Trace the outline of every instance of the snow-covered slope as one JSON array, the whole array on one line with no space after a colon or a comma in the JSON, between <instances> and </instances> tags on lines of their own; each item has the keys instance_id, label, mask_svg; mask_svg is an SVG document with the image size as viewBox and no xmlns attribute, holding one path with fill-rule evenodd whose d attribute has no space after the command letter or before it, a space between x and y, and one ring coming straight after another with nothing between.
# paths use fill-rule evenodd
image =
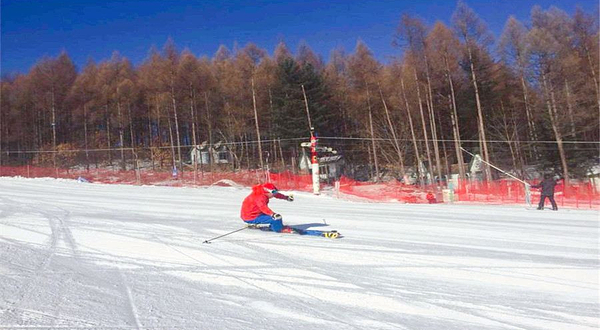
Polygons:
<instances>
[{"instance_id":1,"label":"snow-covered slope","mask_svg":"<svg viewBox=\"0 0 600 330\"><path fill-rule=\"evenodd\" d=\"M597 211L579 210L540 211L504 206L382 204L342 201L330 197L296 193L295 203L273 200L269 206L284 216L284 223L317 229L338 229L345 237L337 240L245 230L204 245L204 240L244 227L239 217L239 205L250 189L221 187L185 188L88 184L65 180L0 178L0 328L230 329L596 329L600 326L599 279L599 220Z\"/></svg>"}]
</instances>

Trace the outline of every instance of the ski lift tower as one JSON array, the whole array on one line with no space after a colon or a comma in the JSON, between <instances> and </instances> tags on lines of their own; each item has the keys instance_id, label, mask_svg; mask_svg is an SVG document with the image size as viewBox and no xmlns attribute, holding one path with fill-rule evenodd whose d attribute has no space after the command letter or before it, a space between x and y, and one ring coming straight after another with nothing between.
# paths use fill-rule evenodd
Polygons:
<instances>
[{"instance_id":1,"label":"ski lift tower","mask_svg":"<svg viewBox=\"0 0 600 330\"><path fill-rule=\"evenodd\" d=\"M310 130L311 137L310 138L310 142L305 142L301 143L301 147L310 147L311 157L312 182L313 186L313 192L316 196L320 194L320 183L319 166L317 154L317 143L318 139L316 137L314 133L314 127L311 127Z\"/></svg>"},{"instance_id":2,"label":"ski lift tower","mask_svg":"<svg viewBox=\"0 0 600 330\"><path fill-rule=\"evenodd\" d=\"M308 101L305 90L304 85L301 85L302 90L304 98L310 132L311 163L312 171L313 192L315 195L319 195L320 191L319 182L320 178L319 173L319 167L317 153L317 139L314 132L314 128L312 124L309 110ZM306 143L301 144L304 148Z\"/></svg>"}]
</instances>

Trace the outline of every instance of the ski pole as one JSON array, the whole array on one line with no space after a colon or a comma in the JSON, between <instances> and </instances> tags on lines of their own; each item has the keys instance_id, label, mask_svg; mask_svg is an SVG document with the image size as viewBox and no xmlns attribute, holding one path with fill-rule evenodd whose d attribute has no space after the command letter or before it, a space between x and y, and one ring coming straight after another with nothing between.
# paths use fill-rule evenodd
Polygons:
<instances>
[{"instance_id":1,"label":"ski pole","mask_svg":"<svg viewBox=\"0 0 600 330\"><path fill-rule=\"evenodd\" d=\"M202 243L206 243L210 244L210 242L219 238L230 235L231 234L235 233L248 228L246 225L245 227L238 229L222 235L209 239L206 240Z\"/></svg>"}]
</instances>

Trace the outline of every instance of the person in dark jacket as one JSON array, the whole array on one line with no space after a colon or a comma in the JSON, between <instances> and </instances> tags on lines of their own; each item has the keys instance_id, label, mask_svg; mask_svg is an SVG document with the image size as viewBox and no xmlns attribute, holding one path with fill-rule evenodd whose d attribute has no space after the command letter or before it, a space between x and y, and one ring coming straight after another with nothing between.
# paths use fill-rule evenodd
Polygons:
<instances>
[{"instance_id":1,"label":"person in dark jacket","mask_svg":"<svg viewBox=\"0 0 600 330\"><path fill-rule=\"evenodd\" d=\"M554 198L554 189L557 184L557 181L553 179L550 174L545 174L543 179L539 184L530 186L533 188L542 188L541 192L540 201L537 210L543 210L544 208L545 199L548 198L552 205L552 210L558 210L557 205Z\"/></svg>"}]
</instances>

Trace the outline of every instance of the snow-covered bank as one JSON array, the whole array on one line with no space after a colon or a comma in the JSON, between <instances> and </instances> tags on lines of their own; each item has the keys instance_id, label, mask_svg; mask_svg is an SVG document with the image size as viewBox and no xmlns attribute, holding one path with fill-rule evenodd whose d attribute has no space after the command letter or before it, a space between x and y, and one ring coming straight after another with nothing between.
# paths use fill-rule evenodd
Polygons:
<instances>
[{"instance_id":1,"label":"snow-covered bank","mask_svg":"<svg viewBox=\"0 0 600 330\"><path fill-rule=\"evenodd\" d=\"M190 188L86 184L68 180L0 178L0 327L17 328L264 329L528 329L595 329L599 327L599 211L579 210L540 211L508 206L381 204L344 201L297 192L295 202L271 201L272 208L283 215L286 223L310 228L339 230L346 237L336 240L245 230L204 245L201 241L242 227L238 207L249 190L230 187Z\"/></svg>"}]
</instances>

